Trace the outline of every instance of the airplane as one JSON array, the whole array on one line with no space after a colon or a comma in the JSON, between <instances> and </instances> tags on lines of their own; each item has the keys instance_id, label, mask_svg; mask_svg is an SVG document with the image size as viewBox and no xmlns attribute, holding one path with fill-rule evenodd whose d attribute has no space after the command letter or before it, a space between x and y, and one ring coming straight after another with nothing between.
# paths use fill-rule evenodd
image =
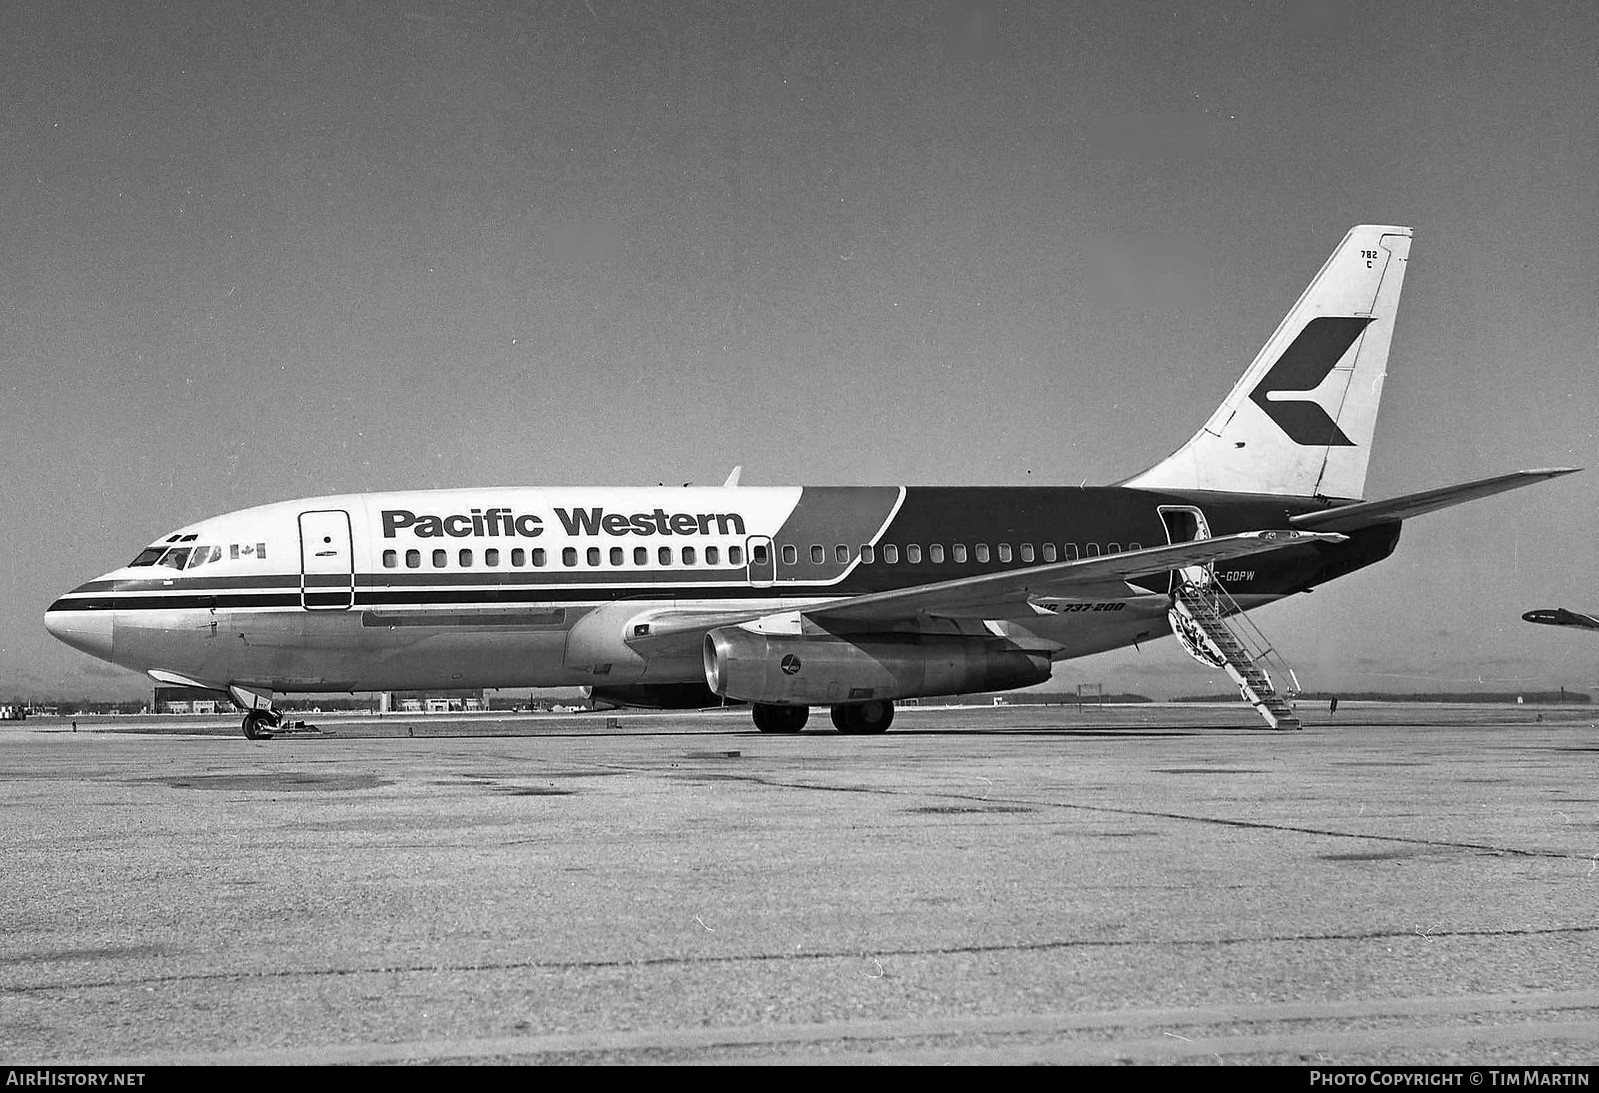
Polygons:
<instances>
[{"instance_id":1,"label":"airplane","mask_svg":"<svg viewBox=\"0 0 1599 1093\"><path fill-rule=\"evenodd\" d=\"M1572 627L1599 631L1599 615L1584 614L1560 608L1530 610L1522 615L1522 619L1529 622L1548 625Z\"/></svg>"},{"instance_id":2,"label":"airplane","mask_svg":"<svg viewBox=\"0 0 1599 1093\"><path fill-rule=\"evenodd\" d=\"M1526 470L1383 500L1364 500L1366 474L1412 229L1364 224L1348 232L1209 420L1170 456L1112 486L742 486L736 471L722 487L515 487L345 494L265 504L185 525L144 548L129 563L62 594L46 611L45 627L68 645L166 684L226 693L244 712L243 735L267 740L283 720L274 698L285 693L583 686L597 704L682 709L747 703L761 732L800 732L813 707L829 707L834 726L846 735L886 731L899 700L1022 688L1049 680L1054 663L1175 634L1199 660L1226 668L1264 715L1272 686L1230 642L1227 619L1371 565L1394 552L1403 519L1576 471L1577 467Z\"/></svg>"}]
</instances>

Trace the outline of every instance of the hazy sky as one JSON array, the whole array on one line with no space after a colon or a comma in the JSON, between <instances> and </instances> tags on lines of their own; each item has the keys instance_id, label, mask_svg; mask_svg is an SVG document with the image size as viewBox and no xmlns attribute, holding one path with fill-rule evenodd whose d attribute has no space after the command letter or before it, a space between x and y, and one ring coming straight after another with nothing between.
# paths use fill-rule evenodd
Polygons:
<instances>
[{"instance_id":1,"label":"hazy sky","mask_svg":"<svg viewBox=\"0 0 1599 1093\"><path fill-rule=\"evenodd\" d=\"M1397 690L1599 688L1599 639L1519 620L1533 606L1599 607L1599 4L1573 3L619 3L609 0L334 4L0 0L0 498L0 696L147 696L149 682L60 645L40 624L50 600L184 522L266 501L346 491L466 485L718 483L739 463L747 484L1041 484L1116 481L1167 455L1201 425L1350 225L1375 221L1416 227L1367 494L1376 498L1531 466L1585 465L1589 472L1408 522L1394 558L1255 616L1309 687ZM1225 689L1169 641L1056 666L1056 687L1084 681L1157 695Z\"/></svg>"}]
</instances>

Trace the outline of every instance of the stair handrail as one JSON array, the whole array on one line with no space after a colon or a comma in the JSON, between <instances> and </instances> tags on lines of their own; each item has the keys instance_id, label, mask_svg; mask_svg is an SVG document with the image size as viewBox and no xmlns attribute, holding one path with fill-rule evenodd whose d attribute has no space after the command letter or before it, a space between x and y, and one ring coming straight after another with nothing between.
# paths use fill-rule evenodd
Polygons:
<instances>
[{"instance_id":1,"label":"stair handrail","mask_svg":"<svg viewBox=\"0 0 1599 1093\"><path fill-rule=\"evenodd\" d=\"M1296 695L1300 689L1296 673L1244 609L1213 574L1202 582L1186 580L1181 584L1181 592L1191 598L1197 598L1217 614L1230 632L1253 660L1266 666L1267 673L1292 682L1292 691L1279 692L1287 696Z\"/></svg>"}]
</instances>

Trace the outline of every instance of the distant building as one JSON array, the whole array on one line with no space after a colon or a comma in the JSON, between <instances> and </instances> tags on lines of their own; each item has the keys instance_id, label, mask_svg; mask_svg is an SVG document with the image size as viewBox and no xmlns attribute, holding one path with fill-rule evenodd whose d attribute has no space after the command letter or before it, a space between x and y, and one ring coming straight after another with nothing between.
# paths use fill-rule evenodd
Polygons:
<instances>
[{"instance_id":1,"label":"distant building","mask_svg":"<svg viewBox=\"0 0 1599 1093\"><path fill-rule=\"evenodd\" d=\"M232 712L234 707L230 698L223 693L196 688L169 686L157 686L154 690L151 706L153 712L161 714L203 714L212 715Z\"/></svg>"},{"instance_id":2,"label":"distant building","mask_svg":"<svg viewBox=\"0 0 1599 1093\"><path fill-rule=\"evenodd\" d=\"M406 691L386 692L380 700L380 709L411 713L441 714L482 711L488 709L482 689L470 690Z\"/></svg>"}]
</instances>

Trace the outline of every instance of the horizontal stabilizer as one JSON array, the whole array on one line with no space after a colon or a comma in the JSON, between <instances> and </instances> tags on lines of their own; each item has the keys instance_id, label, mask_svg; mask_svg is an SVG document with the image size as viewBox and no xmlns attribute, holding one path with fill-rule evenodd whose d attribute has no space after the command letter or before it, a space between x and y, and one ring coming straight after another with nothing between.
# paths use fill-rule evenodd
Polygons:
<instances>
[{"instance_id":1,"label":"horizontal stabilizer","mask_svg":"<svg viewBox=\"0 0 1599 1093\"><path fill-rule=\"evenodd\" d=\"M1520 471L1467 483L1430 490L1379 501L1364 502L1293 516L1289 521L1297 528L1327 531L1350 532L1364 528L1399 521L1487 496L1573 473L1582 468L1552 468Z\"/></svg>"}]
</instances>

